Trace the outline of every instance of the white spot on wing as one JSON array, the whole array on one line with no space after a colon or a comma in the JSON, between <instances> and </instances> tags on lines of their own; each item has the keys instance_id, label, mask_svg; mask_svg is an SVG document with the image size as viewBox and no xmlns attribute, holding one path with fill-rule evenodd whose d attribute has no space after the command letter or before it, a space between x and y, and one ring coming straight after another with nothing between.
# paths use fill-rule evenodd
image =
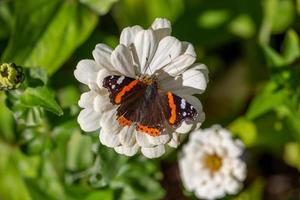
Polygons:
<instances>
[{"instance_id":1,"label":"white spot on wing","mask_svg":"<svg viewBox=\"0 0 300 200\"><path fill-rule=\"evenodd\" d=\"M188 114L185 112L183 112L183 116L186 116Z\"/></svg>"},{"instance_id":2,"label":"white spot on wing","mask_svg":"<svg viewBox=\"0 0 300 200\"><path fill-rule=\"evenodd\" d=\"M110 86L112 87L113 90L115 87L115 85Z\"/></svg>"},{"instance_id":3,"label":"white spot on wing","mask_svg":"<svg viewBox=\"0 0 300 200\"><path fill-rule=\"evenodd\" d=\"M125 78L125 76L120 76L117 81L117 84L121 84Z\"/></svg>"},{"instance_id":4,"label":"white spot on wing","mask_svg":"<svg viewBox=\"0 0 300 200\"><path fill-rule=\"evenodd\" d=\"M181 109L185 109L186 105L186 101L183 99L181 99L181 106L180 104Z\"/></svg>"}]
</instances>

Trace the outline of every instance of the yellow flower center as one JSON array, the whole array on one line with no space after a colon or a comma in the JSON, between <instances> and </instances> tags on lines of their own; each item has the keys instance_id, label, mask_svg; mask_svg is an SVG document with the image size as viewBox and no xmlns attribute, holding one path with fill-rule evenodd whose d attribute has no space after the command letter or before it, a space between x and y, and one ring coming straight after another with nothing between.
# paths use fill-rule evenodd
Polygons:
<instances>
[{"instance_id":1,"label":"yellow flower center","mask_svg":"<svg viewBox=\"0 0 300 200\"><path fill-rule=\"evenodd\" d=\"M207 169L209 169L211 173L215 173L216 172L221 168L222 164L222 158L219 156L215 154L209 154L205 155L203 159L204 165Z\"/></svg>"}]
</instances>

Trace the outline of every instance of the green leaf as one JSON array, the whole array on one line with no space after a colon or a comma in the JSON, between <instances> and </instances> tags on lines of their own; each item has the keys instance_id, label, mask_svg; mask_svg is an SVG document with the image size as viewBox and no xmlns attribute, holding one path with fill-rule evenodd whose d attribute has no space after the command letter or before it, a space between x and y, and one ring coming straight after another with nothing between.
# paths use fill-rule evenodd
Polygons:
<instances>
[{"instance_id":1,"label":"green leaf","mask_svg":"<svg viewBox=\"0 0 300 200\"><path fill-rule=\"evenodd\" d=\"M243 14L236 17L236 18L231 21L228 27L230 31L234 34L243 38L249 38L253 36L254 36L256 30L255 30L256 28L254 23L250 16Z\"/></svg>"},{"instance_id":2,"label":"green leaf","mask_svg":"<svg viewBox=\"0 0 300 200\"><path fill-rule=\"evenodd\" d=\"M0 94L0 137L7 141L13 142L14 141L16 137L14 131L14 121L13 116L9 109L6 107L4 99L5 99L5 96L2 94Z\"/></svg>"},{"instance_id":3,"label":"green leaf","mask_svg":"<svg viewBox=\"0 0 300 200\"><path fill-rule=\"evenodd\" d=\"M31 88L27 88L22 95L21 94L20 100L23 105L27 107L32 107L39 106L59 116L60 116L63 114L63 110L62 109L56 101L54 97L54 93L44 86L44 87Z\"/></svg>"},{"instance_id":4,"label":"green leaf","mask_svg":"<svg viewBox=\"0 0 300 200\"><path fill-rule=\"evenodd\" d=\"M77 131L77 132L73 133L68 143L67 144L67 151L66 166L68 170L75 171L83 170L92 165L93 161L92 144L92 142L91 137L84 135Z\"/></svg>"},{"instance_id":5,"label":"green leaf","mask_svg":"<svg viewBox=\"0 0 300 200\"><path fill-rule=\"evenodd\" d=\"M162 177L159 169L156 164L152 161L140 159L137 159L127 163L127 167L115 178L111 184L111 188L120 188L124 190L122 194L121 199L143 199L148 200L161 199L164 197L165 193L158 180Z\"/></svg>"},{"instance_id":6,"label":"green leaf","mask_svg":"<svg viewBox=\"0 0 300 200\"><path fill-rule=\"evenodd\" d=\"M104 186L108 184L121 172L123 168L126 168L125 164L128 159L128 158L119 154L118 154L113 150L102 145L99 149L99 156L97 160L96 161L96 169L100 172L101 178L100 182L98 183L95 182L95 185L98 184L101 186ZM91 178L94 179L95 177Z\"/></svg>"},{"instance_id":7,"label":"green leaf","mask_svg":"<svg viewBox=\"0 0 300 200\"><path fill-rule=\"evenodd\" d=\"M292 0L265 0L263 1L262 1L264 16L259 35L259 40L260 44L265 45L269 43L270 41L270 37L272 33L281 33L285 31L288 27L290 27L295 17L295 11L294 4Z\"/></svg>"},{"instance_id":8,"label":"green leaf","mask_svg":"<svg viewBox=\"0 0 300 200\"><path fill-rule=\"evenodd\" d=\"M0 2L0 22L1 26L0 31L0 40L1 40L8 37L11 31L13 22L13 16L11 11L9 7L9 3L7 2Z\"/></svg>"},{"instance_id":9,"label":"green leaf","mask_svg":"<svg viewBox=\"0 0 300 200\"><path fill-rule=\"evenodd\" d=\"M245 116L249 119L253 119L258 117L276 108L281 105L288 99L290 94L288 90L277 90L277 84L273 82L270 82L255 98L251 103L249 108Z\"/></svg>"},{"instance_id":10,"label":"green leaf","mask_svg":"<svg viewBox=\"0 0 300 200\"><path fill-rule=\"evenodd\" d=\"M245 118L241 117L236 120L229 125L229 128L233 134L239 136L242 140L246 146L250 146L254 144L255 141L257 136L257 132L255 124L251 121Z\"/></svg>"},{"instance_id":11,"label":"green leaf","mask_svg":"<svg viewBox=\"0 0 300 200\"><path fill-rule=\"evenodd\" d=\"M33 1L31 0L16 0L15 3L16 17L12 33L9 44L2 58L5 61L10 61L22 66L39 66L47 69L48 73L52 74L60 67L79 45L83 43L94 29L97 23L97 16L87 8L76 1L46 0Z\"/></svg>"},{"instance_id":12,"label":"green leaf","mask_svg":"<svg viewBox=\"0 0 300 200\"><path fill-rule=\"evenodd\" d=\"M285 145L284 156L284 158L285 162L292 166L296 167L300 172L300 143L294 142L290 142Z\"/></svg>"},{"instance_id":13,"label":"green leaf","mask_svg":"<svg viewBox=\"0 0 300 200\"><path fill-rule=\"evenodd\" d=\"M273 67L281 67L286 65L287 64L286 61L283 56L282 56L272 48L270 46L266 45L262 45L262 49L265 55L265 57L267 61L268 66Z\"/></svg>"},{"instance_id":14,"label":"green leaf","mask_svg":"<svg viewBox=\"0 0 300 200\"><path fill-rule=\"evenodd\" d=\"M54 200L57 198L54 198L45 192L40 186L37 180L35 179L25 179L25 182L27 186L28 190L30 193L32 200L38 200L42 199L49 200Z\"/></svg>"},{"instance_id":15,"label":"green leaf","mask_svg":"<svg viewBox=\"0 0 300 200\"><path fill-rule=\"evenodd\" d=\"M199 26L207 29L211 29L216 28L222 25L228 21L229 21L230 18L232 14L229 10L209 10L202 13L198 16L197 21L197 22Z\"/></svg>"},{"instance_id":16,"label":"green leaf","mask_svg":"<svg viewBox=\"0 0 300 200\"><path fill-rule=\"evenodd\" d=\"M85 4L93 10L100 15L105 15L109 11L113 4L117 2L119 0L78 0L82 3Z\"/></svg>"},{"instance_id":17,"label":"green leaf","mask_svg":"<svg viewBox=\"0 0 300 200\"><path fill-rule=\"evenodd\" d=\"M289 63L291 63L296 60L295 59L299 58L300 54L300 44L298 35L295 31L291 29L286 34L285 39L283 45L283 56L286 62Z\"/></svg>"},{"instance_id":18,"label":"green leaf","mask_svg":"<svg viewBox=\"0 0 300 200\"><path fill-rule=\"evenodd\" d=\"M90 194L85 198L83 199L86 200L101 200L99 199L106 200L111 200L115 199L113 197L113 191L109 189L104 189L106 190L101 190L94 192L93 192Z\"/></svg>"}]
</instances>

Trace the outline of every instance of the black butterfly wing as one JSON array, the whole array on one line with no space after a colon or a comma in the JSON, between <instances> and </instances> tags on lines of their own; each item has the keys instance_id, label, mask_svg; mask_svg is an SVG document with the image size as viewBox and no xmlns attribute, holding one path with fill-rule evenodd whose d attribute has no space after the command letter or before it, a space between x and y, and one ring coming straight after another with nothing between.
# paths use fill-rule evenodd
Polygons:
<instances>
[{"instance_id":1,"label":"black butterfly wing","mask_svg":"<svg viewBox=\"0 0 300 200\"><path fill-rule=\"evenodd\" d=\"M167 99L167 103L169 111L167 112L165 117L168 119L168 123L175 128L177 128L183 121L190 122L194 121L197 117L198 114L196 109L195 109L193 105L192 105L184 99L170 92L168 92L166 93Z\"/></svg>"},{"instance_id":2,"label":"black butterfly wing","mask_svg":"<svg viewBox=\"0 0 300 200\"><path fill-rule=\"evenodd\" d=\"M119 76L113 75L112 76L108 76L104 78L103 83L103 87L108 89L110 96L110 100L112 104L117 105L121 104L121 102L125 101L128 97L133 95L138 91L143 88L143 85L139 80L123 76Z\"/></svg>"},{"instance_id":3,"label":"black butterfly wing","mask_svg":"<svg viewBox=\"0 0 300 200\"><path fill-rule=\"evenodd\" d=\"M162 102L157 92L157 89L155 85L150 86L145 84L143 88L139 90L133 95L127 98L119 107L117 111L117 116L123 116L124 118L134 122L136 122L137 130L148 134L154 136L160 135L166 127L165 125L167 124L164 113L168 111L167 109L167 105L164 106L160 103L165 102L166 104L166 98Z\"/></svg>"}]
</instances>

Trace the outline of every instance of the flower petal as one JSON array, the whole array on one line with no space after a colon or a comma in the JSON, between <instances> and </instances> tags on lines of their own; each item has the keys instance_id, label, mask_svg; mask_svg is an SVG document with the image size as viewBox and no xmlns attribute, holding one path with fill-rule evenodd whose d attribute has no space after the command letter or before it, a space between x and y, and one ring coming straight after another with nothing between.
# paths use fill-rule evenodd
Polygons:
<instances>
[{"instance_id":1,"label":"flower petal","mask_svg":"<svg viewBox=\"0 0 300 200\"><path fill-rule=\"evenodd\" d=\"M135 38L134 43L135 51L138 59L138 63L140 67L140 72L143 74L145 74L149 63L151 61L157 46L157 44L154 32L150 29L151 30L142 30L138 32Z\"/></svg>"},{"instance_id":2,"label":"flower petal","mask_svg":"<svg viewBox=\"0 0 300 200\"><path fill-rule=\"evenodd\" d=\"M172 62L162 69L165 73L166 71L165 75L174 77L181 74L182 73L190 67L196 60L196 54L194 48L192 44L187 42L182 42L182 49L183 53L172 61ZM168 77L166 77L163 73L162 75L159 79L161 80Z\"/></svg>"},{"instance_id":3,"label":"flower petal","mask_svg":"<svg viewBox=\"0 0 300 200\"><path fill-rule=\"evenodd\" d=\"M84 84L88 85L92 82L96 82L96 80L94 78L94 74L98 72L101 68L94 60L93 60L86 59L82 60L78 63L74 72L74 75L77 80Z\"/></svg>"},{"instance_id":4,"label":"flower petal","mask_svg":"<svg viewBox=\"0 0 300 200\"><path fill-rule=\"evenodd\" d=\"M79 99L78 104L81 108L93 108L93 104L94 100L97 96L97 93L95 91L91 90L88 92L83 93L80 97L80 101Z\"/></svg>"},{"instance_id":5,"label":"flower petal","mask_svg":"<svg viewBox=\"0 0 300 200\"><path fill-rule=\"evenodd\" d=\"M136 140L139 145L139 146L144 147L151 147L153 146L148 139L146 134L138 131L136 133L135 131Z\"/></svg>"},{"instance_id":6,"label":"flower petal","mask_svg":"<svg viewBox=\"0 0 300 200\"><path fill-rule=\"evenodd\" d=\"M161 156L165 153L165 150L164 145L156 145L158 146L148 148L144 147L141 147L141 150L142 154L148 158L157 158Z\"/></svg>"},{"instance_id":7,"label":"flower petal","mask_svg":"<svg viewBox=\"0 0 300 200\"><path fill-rule=\"evenodd\" d=\"M99 95L97 95L94 99L92 103L93 103L93 107L96 112L102 112L112 110L114 108L113 104L110 103L110 101L108 93L107 94Z\"/></svg>"},{"instance_id":8,"label":"flower petal","mask_svg":"<svg viewBox=\"0 0 300 200\"><path fill-rule=\"evenodd\" d=\"M147 73L154 73L158 70L159 70L165 66L180 55L182 48L182 44L179 40L174 37L170 36L166 36L168 37L164 37L159 43L157 49L149 67Z\"/></svg>"},{"instance_id":9,"label":"flower petal","mask_svg":"<svg viewBox=\"0 0 300 200\"><path fill-rule=\"evenodd\" d=\"M136 131L134 126L126 126L124 127L123 127L119 134L119 138L122 145L126 147L131 147L135 144L136 140L135 135L136 135Z\"/></svg>"},{"instance_id":10,"label":"flower petal","mask_svg":"<svg viewBox=\"0 0 300 200\"><path fill-rule=\"evenodd\" d=\"M175 130L176 132L181 134L185 134L191 131L194 125L195 124L190 123L188 124L187 122L183 121L181 125Z\"/></svg>"},{"instance_id":11,"label":"flower petal","mask_svg":"<svg viewBox=\"0 0 300 200\"><path fill-rule=\"evenodd\" d=\"M169 20L162 18L156 18L152 25L151 24L151 28L154 30L157 40L159 41L163 38L170 35L172 30L171 28L171 24Z\"/></svg>"},{"instance_id":12,"label":"flower petal","mask_svg":"<svg viewBox=\"0 0 300 200\"><path fill-rule=\"evenodd\" d=\"M150 143L154 145L156 145L165 144L169 142L170 140L171 139L169 134L163 134L159 136L153 136L147 135L147 137Z\"/></svg>"},{"instance_id":13,"label":"flower petal","mask_svg":"<svg viewBox=\"0 0 300 200\"><path fill-rule=\"evenodd\" d=\"M116 118L116 108L113 109L105 112L103 112L100 123L102 128L111 130L115 131L113 130L120 130L120 126L117 121Z\"/></svg>"},{"instance_id":14,"label":"flower petal","mask_svg":"<svg viewBox=\"0 0 300 200\"><path fill-rule=\"evenodd\" d=\"M170 147L177 148L180 143L180 139L178 133L174 132L172 133L172 137L169 143L168 144Z\"/></svg>"},{"instance_id":15,"label":"flower petal","mask_svg":"<svg viewBox=\"0 0 300 200\"><path fill-rule=\"evenodd\" d=\"M118 45L112 53L111 56L111 61L115 69L118 71L122 74L129 77L135 78L135 69L134 67L132 55L130 51L125 45L121 44L119 45Z\"/></svg>"},{"instance_id":16,"label":"flower petal","mask_svg":"<svg viewBox=\"0 0 300 200\"><path fill-rule=\"evenodd\" d=\"M111 63L111 57L112 49L108 46L105 44L97 44L95 48L92 53L94 58L96 62L97 63L104 68L108 69L109 70L114 71L114 69Z\"/></svg>"},{"instance_id":17,"label":"flower petal","mask_svg":"<svg viewBox=\"0 0 300 200\"><path fill-rule=\"evenodd\" d=\"M127 156L132 156L136 154L139 149L139 145L137 144L135 144L135 145L131 147L123 146L119 146L114 148L117 153L126 155Z\"/></svg>"},{"instance_id":18,"label":"flower petal","mask_svg":"<svg viewBox=\"0 0 300 200\"><path fill-rule=\"evenodd\" d=\"M105 145L109 147L117 147L120 143L118 135L118 130L112 131L114 130L106 129L106 128L104 129L102 128L99 135L100 142Z\"/></svg>"},{"instance_id":19,"label":"flower petal","mask_svg":"<svg viewBox=\"0 0 300 200\"><path fill-rule=\"evenodd\" d=\"M203 93L206 88L208 81L208 72L206 66L202 64L194 64L193 67L187 70L180 75L174 78L172 78L166 79L161 82L161 86L163 90L167 91L171 91L180 96L184 95L188 95L199 94Z\"/></svg>"},{"instance_id":20,"label":"flower petal","mask_svg":"<svg viewBox=\"0 0 300 200\"><path fill-rule=\"evenodd\" d=\"M151 28L154 30L160 29L167 28L171 30L171 25L170 21L164 18L156 18L154 22L152 23Z\"/></svg>"},{"instance_id":21,"label":"flower petal","mask_svg":"<svg viewBox=\"0 0 300 200\"><path fill-rule=\"evenodd\" d=\"M79 115L77 119L79 123L82 130L87 132L91 132L96 130L100 128L100 121L102 113L98 113L96 112L92 109L83 109L79 114Z\"/></svg>"},{"instance_id":22,"label":"flower petal","mask_svg":"<svg viewBox=\"0 0 300 200\"><path fill-rule=\"evenodd\" d=\"M139 31L140 31L144 29L140 26L136 25L137 26L129 27L124 28L120 36L120 44L122 44L128 47L133 43L136 36Z\"/></svg>"}]
</instances>

